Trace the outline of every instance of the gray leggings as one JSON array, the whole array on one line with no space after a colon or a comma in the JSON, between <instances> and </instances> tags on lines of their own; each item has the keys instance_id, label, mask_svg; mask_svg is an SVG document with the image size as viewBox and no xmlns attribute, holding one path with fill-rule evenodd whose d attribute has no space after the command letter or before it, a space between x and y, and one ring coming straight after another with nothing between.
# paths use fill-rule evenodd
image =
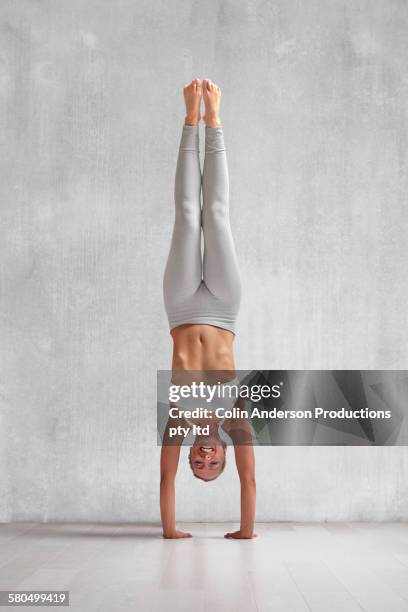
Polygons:
<instances>
[{"instance_id":1,"label":"gray leggings","mask_svg":"<svg viewBox=\"0 0 408 612\"><path fill-rule=\"evenodd\" d=\"M175 220L169 255L164 275L164 300L170 328L189 323L207 324L234 332L234 327L240 304L241 292L240 274L229 219L229 186L227 161L222 127L213 128L205 127L205 157L202 177L200 168L199 147L199 127L183 125L175 178ZM201 231L204 238L204 253L202 261L201 248ZM201 186L203 193L203 205L201 209Z\"/></svg>"}]
</instances>

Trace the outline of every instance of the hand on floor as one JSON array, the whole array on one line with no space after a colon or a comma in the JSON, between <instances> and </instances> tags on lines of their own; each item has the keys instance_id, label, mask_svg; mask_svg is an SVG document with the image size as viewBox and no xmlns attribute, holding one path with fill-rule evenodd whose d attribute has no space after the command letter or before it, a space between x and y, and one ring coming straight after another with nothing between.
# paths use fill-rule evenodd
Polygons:
<instances>
[{"instance_id":1,"label":"hand on floor","mask_svg":"<svg viewBox=\"0 0 408 612\"><path fill-rule=\"evenodd\" d=\"M257 537L257 534L256 534L252 532L252 534L244 532L245 531L239 530L238 531L225 534L224 538L237 539L251 539Z\"/></svg>"},{"instance_id":2,"label":"hand on floor","mask_svg":"<svg viewBox=\"0 0 408 612\"><path fill-rule=\"evenodd\" d=\"M185 532L176 530L170 534L163 534L163 537L166 539L175 539L188 538L192 537L192 534L188 532Z\"/></svg>"}]
</instances>

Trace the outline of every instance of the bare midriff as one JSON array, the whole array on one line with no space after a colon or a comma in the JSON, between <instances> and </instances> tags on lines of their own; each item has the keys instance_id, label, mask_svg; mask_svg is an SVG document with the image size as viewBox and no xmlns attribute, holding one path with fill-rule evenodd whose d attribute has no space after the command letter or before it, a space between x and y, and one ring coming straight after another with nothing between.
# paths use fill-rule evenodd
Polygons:
<instances>
[{"instance_id":1,"label":"bare midriff","mask_svg":"<svg viewBox=\"0 0 408 612\"><path fill-rule=\"evenodd\" d=\"M173 356L172 363L173 377L178 372L188 371L195 372L200 371L206 380L210 382L212 378L226 382L235 378L235 363L233 351L234 334L227 330L206 324L184 324L172 329L170 333L173 339Z\"/></svg>"}]
</instances>

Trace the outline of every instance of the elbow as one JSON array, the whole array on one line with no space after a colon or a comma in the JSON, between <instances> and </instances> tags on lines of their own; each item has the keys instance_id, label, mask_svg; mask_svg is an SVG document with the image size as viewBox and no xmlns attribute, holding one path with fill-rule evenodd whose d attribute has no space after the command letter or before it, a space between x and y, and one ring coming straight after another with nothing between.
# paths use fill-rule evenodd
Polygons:
<instances>
[{"instance_id":1,"label":"elbow","mask_svg":"<svg viewBox=\"0 0 408 612\"><path fill-rule=\"evenodd\" d=\"M168 475L170 474L162 473L160 477L160 487L165 487L174 484L175 479L174 476L172 476Z\"/></svg>"},{"instance_id":2,"label":"elbow","mask_svg":"<svg viewBox=\"0 0 408 612\"><path fill-rule=\"evenodd\" d=\"M255 475L253 474L246 474L242 476L241 475L240 481L241 479L241 484L242 486L246 486L256 488L256 482Z\"/></svg>"}]
</instances>

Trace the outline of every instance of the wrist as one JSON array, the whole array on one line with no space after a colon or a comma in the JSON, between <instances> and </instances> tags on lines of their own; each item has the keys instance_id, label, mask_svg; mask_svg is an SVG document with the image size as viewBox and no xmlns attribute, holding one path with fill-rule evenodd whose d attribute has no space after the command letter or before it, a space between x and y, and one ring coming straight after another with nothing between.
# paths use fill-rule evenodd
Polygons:
<instances>
[{"instance_id":1,"label":"wrist","mask_svg":"<svg viewBox=\"0 0 408 612\"><path fill-rule=\"evenodd\" d=\"M254 531L252 527L252 529L246 528L241 528L240 531L242 537L245 538L251 539L254 535Z\"/></svg>"}]
</instances>

